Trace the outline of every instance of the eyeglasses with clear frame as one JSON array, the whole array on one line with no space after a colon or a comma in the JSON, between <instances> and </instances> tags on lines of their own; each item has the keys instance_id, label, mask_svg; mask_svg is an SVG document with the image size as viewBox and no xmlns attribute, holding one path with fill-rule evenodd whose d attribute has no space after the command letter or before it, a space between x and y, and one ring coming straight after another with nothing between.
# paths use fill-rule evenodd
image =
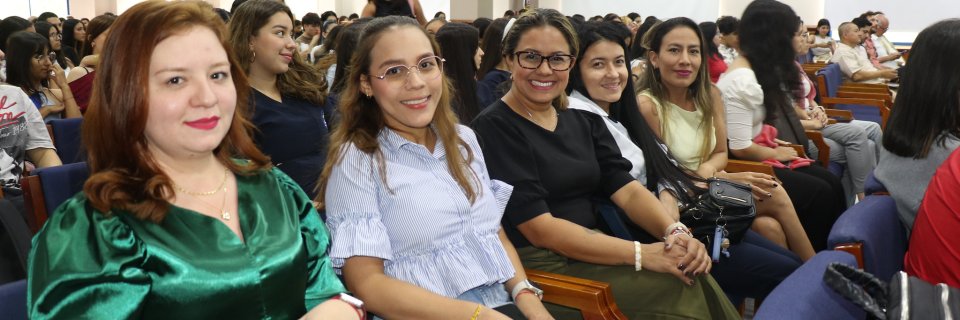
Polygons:
<instances>
[{"instance_id":1,"label":"eyeglasses with clear frame","mask_svg":"<svg viewBox=\"0 0 960 320\"><path fill-rule=\"evenodd\" d=\"M42 62L44 58L48 58L50 62L55 63L56 61L57 56L55 52L50 52L46 55L42 54L37 54L33 56L33 59L37 60L38 62Z\"/></svg>"},{"instance_id":2,"label":"eyeglasses with clear frame","mask_svg":"<svg viewBox=\"0 0 960 320\"><path fill-rule=\"evenodd\" d=\"M527 69L537 69L542 65L544 61L547 61L549 68L554 71L566 71L571 68L576 57L574 55L566 54L556 54L545 56L535 52L525 51L519 51L514 53L520 66L521 67Z\"/></svg>"},{"instance_id":3,"label":"eyeglasses with clear frame","mask_svg":"<svg viewBox=\"0 0 960 320\"><path fill-rule=\"evenodd\" d=\"M438 56L431 56L420 59L415 66L398 65L387 67L380 74L373 77L395 85L401 85L406 82L413 70L416 70L422 80L433 80L439 77L443 72L443 64L446 60Z\"/></svg>"}]
</instances>

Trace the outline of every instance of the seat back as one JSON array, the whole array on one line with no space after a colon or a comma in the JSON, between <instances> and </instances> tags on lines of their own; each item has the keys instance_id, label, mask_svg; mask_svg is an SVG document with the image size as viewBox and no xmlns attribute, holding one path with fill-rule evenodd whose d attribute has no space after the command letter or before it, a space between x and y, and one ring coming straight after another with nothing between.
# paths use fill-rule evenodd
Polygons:
<instances>
[{"instance_id":1,"label":"seat back","mask_svg":"<svg viewBox=\"0 0 960 320\"><path fill-rule=\"evenodd\" d=\"M83 150L81 139L81 134L82 118L70 118L66 119L58 119L48 120L52 130L52 135L56 151L63 164L85 161L85 154Z\"/></svg>"},{"instance_id":2,"label":"seat back","mask_svg":"<svg viewBox=\"0 0 960 320\"><path fill-rule=\"evenodd\" d=\"M600 215L610 230L613 236L630 241L634 240L625 221L621 217L617 207L608 201L606 203L600 202L594 202Z\"/></svg>"},{"instance_id":3,"label":"seat back","mask_svg":"<svg viewBox=\"0 0 960 320\"><path fill-rule=\"evenodd\" d=\"M836 97L839 88L843 82L843 75L838 64L834 63L828 64L817 72L818 82L818 93L820 96L831 97Z\"/></svg>"},{"instance_id":4,"label":"seat back","mask_svg":"<svg viewBox=\"0 0 960 320\"><path fill-rule=\"evenodd\" d=\"M20 180L24 191L24 202L31 228L35 233L44 224L47 218L58 206L77 193L81 191L86 180L89 176L89 169L86 162L77 162L59 166L37 169L30 173L31 175Z\"/></svg>"},{"instance_id":5,"label":"seat back","mask_svg":"<svg viewBox=\"0 0 960 320\"><path fill-rule=\"evenodd\" d=\"M842 214L834 224L828 238L828 247L840 249L853 253L860 252L861 268L881 279L890 279L895 273L903 268L903 261L907 246L906 231L898 216L895 202L890 196L880 195L872 195L865 198Z\"/></svg>"},{"instance_id":6,"label":"seat back","mask_svg":"<svg viewBox=\"0 0 960 320\"><path fill-rule=\"evenodd\" d=\"M868 176L864 184L864 191L866 195L871 195L875 194L880 195L884 195L889 194L885 186L875 177L874 172L871 172Z\"/></svg>"},{"instance_id":7,"label":"seat back","mask_svg":"<svg viewBox=\"0 0 960 320\"><path fill-rule=\"evenodd\" d=\"M0 286L0 318L10 320L24 320L28 319L27 314L27 281L26 279L1 285Z\"/></svg>"},{"instance_id":8,"label":"seat back","mask_svg":"<svg viewBox=\"0 0 960 320\"><path fill-rule=\"evenodd\" d=\"M853 303L838 294L825 283L822 279L825 269L831 263L837 262L856 267L855 257L847 253L838 251L828 250L819 253L805 263L777 286L762 303L755 315L755 319L805 320L812 319L864 319L866 313Z\"/></svg>"}]
</instances>

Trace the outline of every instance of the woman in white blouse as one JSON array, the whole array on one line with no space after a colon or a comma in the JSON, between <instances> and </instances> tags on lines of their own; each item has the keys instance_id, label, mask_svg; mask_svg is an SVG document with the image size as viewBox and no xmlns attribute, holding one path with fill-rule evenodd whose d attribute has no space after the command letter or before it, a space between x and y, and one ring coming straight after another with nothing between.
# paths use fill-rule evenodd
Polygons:
<instances>
[{"instance_id":1,"label":"woman in white blouse","mask_svg":"<svg viewBox=\"0 0 960 320\"><path fill-rule=\"evenodd\" d=\"M784 88L797 88L799 83L799 72L794 64L795 51L793 43L799 21L793 10L788 6L773 0L757 0L749 5L743 15L739 34L741 54L721 77L716 86L720 89L726 114L727 135L731 155L741 159L759 161L771 159L787 162L797 160L797 153L782 140L792 134L795 139L799 127L799 138L804 139L801 123L789 122L791 114L795 115L791 94ZM791 169L773 169L797 210L801 222L815 250L825 250L827 237L834 221L845 209L842 186L838 178L825 169L815 165ZM786 124L778 127L781 139L774 139L780 146L773 148L754 143L754 137L759 135L765 124L772 124L776 120Z\"/></svg>"}]
</instances>

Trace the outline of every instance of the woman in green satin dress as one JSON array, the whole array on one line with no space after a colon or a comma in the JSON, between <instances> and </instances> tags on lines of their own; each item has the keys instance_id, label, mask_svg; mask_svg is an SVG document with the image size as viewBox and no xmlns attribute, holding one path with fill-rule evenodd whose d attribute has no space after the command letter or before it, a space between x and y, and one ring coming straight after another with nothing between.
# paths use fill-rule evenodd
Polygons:
<instances>
[{"instance_id":1,"label":"woman in green satin dress","mask_svg":"<svg viewBox=\"0 0 960 320\"><path fill-rule=\"evenodd\" d=\"M147 1L131 7L116 21L106 42L103 61L112 61L99 69L92 100L82 128L91 174L82 191L58 208L34 240L29 262L28 299L29 316L34 319L221 319L287 319L294 318L359 319L363 310L343 300L344 288L334 273L327 256L328 235L308 196L288 177L270 166L269 159L254 146L248 133L252 127L246 119L248 84L225 40L225 28L210 6L200 2Z\"/></svg>"}]
</instances>

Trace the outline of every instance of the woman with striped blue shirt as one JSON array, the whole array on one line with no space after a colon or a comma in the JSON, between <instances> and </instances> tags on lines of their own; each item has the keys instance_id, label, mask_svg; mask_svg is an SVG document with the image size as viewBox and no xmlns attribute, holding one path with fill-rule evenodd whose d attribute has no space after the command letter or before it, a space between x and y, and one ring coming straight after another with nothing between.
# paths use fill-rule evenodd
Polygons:
<instances>
[{"instance_id":1,"label":"woman with striped blue shirt","mask_svg":"<svg viewBox=\"0 0 960 320\"><path fill-rule=\"evenodd\" d=\"M320 182L319 202L326 208L332 240L330 256L335 268L342 272L348 288L365 301L369 311L386 318L445 319L507 319L507 315L538 319L551 319L539 299L540 291L527 282L516 251L499 225L513 187L489 178L483 156L473 131L459 124L450 106L452 90L450 82L442 75L443 59L437 56L438 46L413 19L406 17L386 17L371 21L364 29L340 103L341 121L332 134L331 149Z\"/></svg>"}]
</instances>

